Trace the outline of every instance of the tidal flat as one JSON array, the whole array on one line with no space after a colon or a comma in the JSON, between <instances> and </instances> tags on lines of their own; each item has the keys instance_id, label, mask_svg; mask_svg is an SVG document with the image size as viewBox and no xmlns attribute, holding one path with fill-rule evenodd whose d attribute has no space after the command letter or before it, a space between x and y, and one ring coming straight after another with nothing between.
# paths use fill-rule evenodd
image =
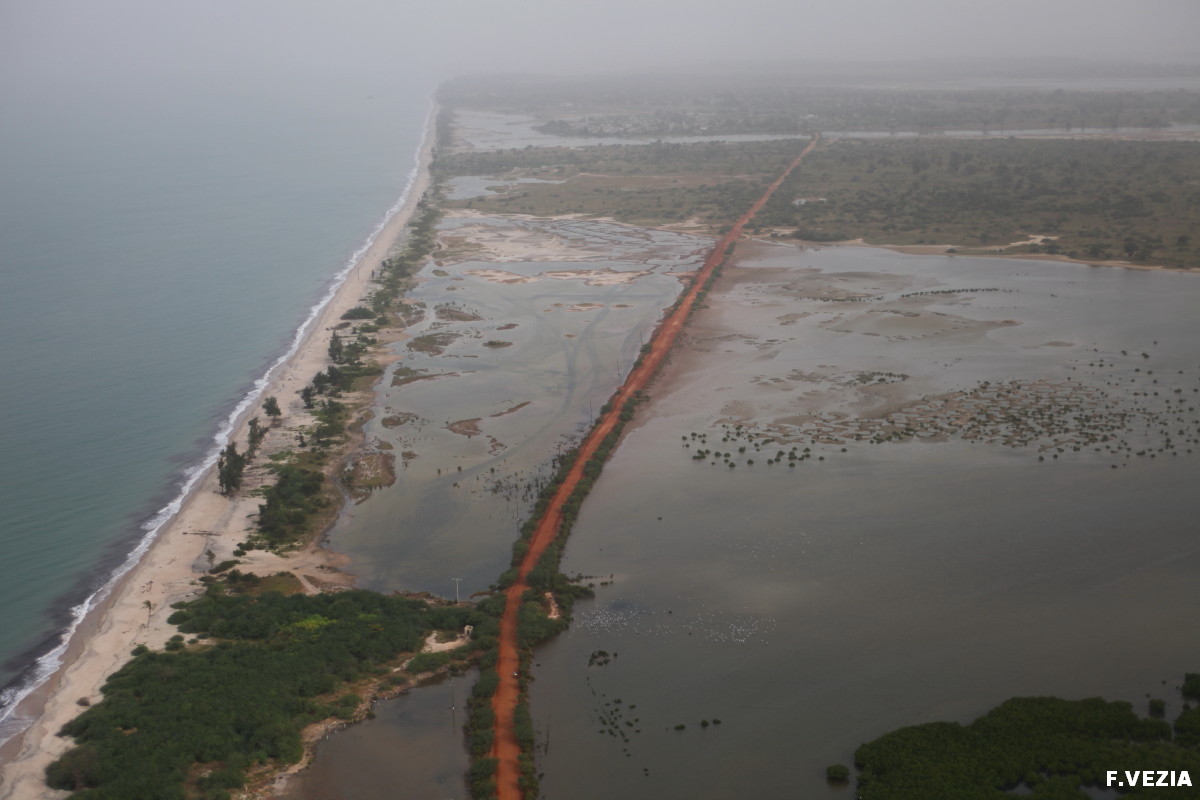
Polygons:
<instances>
[{"instance_id":1,"label":"tidal flat","mask_svg":"<svg viewBox=\"0 0 1200 800\"><path fill-rule=\"evenodd\" d=\"M969 721L1014 694L1131 700L1142 714L1147 696L1172 697L1182 674L1200 661L1200 645L1189 632L1200 605L1193 588L1200 550L1194 536L1200 474L1200 362L1195 352L1200 285L1192 275L1093 268L1074 264L903 255L852 247L816 248L743 242L702 310L593 490L572 533L562 570L592 576L597 599L577 604L572 628L536 652L532 698L544 798L679 796L722 799L749 787L768 795L845 798L853 792L824 783L825 765L852 762L855 747L899 726L938 720Z\"/></svg>"},{"instance_id":2,"label":"tidal flat","mask_svg":"<svg viewBox=\"0 0 1200 800\"><path fill-rule=\"evenodd\" d=\"M696 269L709 240L685 234L639 229L602 221L489 216L465 213L445 217L438 227L439 246L407 296L409 325L405 338L393 346L397 357L377 387L375 417L365 425L366 453L388 455L394 465L395 482L366 493L347 506L329 538L330 547L351 557L350 569L364 588L455 596L457 579L461 598L487 588L509 565L512 542L541 484L553 469L553 456L574 444L636 359L640 347L681 288L680 275Z\"/></svg>"}]
</instances>

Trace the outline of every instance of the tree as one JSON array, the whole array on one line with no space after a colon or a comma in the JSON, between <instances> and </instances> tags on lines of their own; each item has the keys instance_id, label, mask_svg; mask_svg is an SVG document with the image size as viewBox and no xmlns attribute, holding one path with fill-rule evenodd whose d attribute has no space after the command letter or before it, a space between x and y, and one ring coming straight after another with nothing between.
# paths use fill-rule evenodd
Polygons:
<instances>
[{"instance_id":1,"label":"tree","mask_svg":"<svg viewBox=\"0 0 1200 800\"><path fill-rule=\"evenodd\" d=\"M221 493L227 496L231 495L241 486L243 475L247 460L245 454L238 453L235 442L230 442L221 453L218 462L218 479Z\"/></svg>"},{"instance_id":2,"label":"tree","mask_svg":"<svg viewBox=\"0 0 1200 800\"><path fill-rule=\"evenodd\" d=\"M264 400L263 409L265 414L271 418L273 424L277 423L282 413L277 400L275 396L269 396Z\"/></svg>"},{"instance_id":3,"label":"tree","mask_svg":"<svg viewBox=\"0 0 1200 800\"><path fill-rule=\"evenodd\" d=\"M335 331L332 335L328 349L328 353L331 360L335 363L340 363L344 354L344 347L340 336Z\"/></svg>"},{"instance_id":4,"label":"tree","mask_svg":"<svg viewBox=\"0 0 1200 800\"><path fill-rule=\"evenodd\" d=\"M831 783L843 783L848 781L850 776L850 771L847 766L840 764L836 764L827 766L826 773L827 781Z\"/></svg>"},{"instance_id":5,"label":"tree","mask_svg":"<svg viewBox=\"0 0 1200 800\"><path fill-rule=\"evenodd\" d=\"M249 429L248 439L249 439L246 457L250 457L257 449L266 434L266 429L262 426L257 417L253 417L248 423Z\"/></svg>"}]
</instances>

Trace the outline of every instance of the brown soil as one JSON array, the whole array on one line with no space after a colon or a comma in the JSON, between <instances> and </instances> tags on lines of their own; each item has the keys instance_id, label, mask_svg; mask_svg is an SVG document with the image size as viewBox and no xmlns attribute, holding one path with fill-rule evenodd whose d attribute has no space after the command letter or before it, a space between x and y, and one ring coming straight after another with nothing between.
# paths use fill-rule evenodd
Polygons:
<instances>
[{"instance_id":1,"label":"brown soil","mask_svg":"<svg viewBox=\"0 0 1200 800\"><path fill-rule=\"evenodd\" d=\"M452 432L470 437L481 433L478 424L482 418L473 418L471 419L461 420L450 423L445 427Z\"/></svg>"}]
</instances>

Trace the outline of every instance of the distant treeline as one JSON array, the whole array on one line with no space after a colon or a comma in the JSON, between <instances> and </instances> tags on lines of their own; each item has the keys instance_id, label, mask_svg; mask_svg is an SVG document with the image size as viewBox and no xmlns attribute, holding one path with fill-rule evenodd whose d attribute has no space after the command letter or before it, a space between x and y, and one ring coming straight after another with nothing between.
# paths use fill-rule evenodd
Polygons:
<instances>
[{"instance_id":1,"label":"distant treeline","mask_svg":"<svg viewBox=\"0 0 1200 800\"><path fill-rule=\"evenodd\" d=\"M1093 91L1074 89L904 89L807 83L805 75L742 75L700 80L679 77L586 79L532 79L503 83L485 78L464 78L450 83L442 92L447 100L460 106L532 115L544 120L544 132L569 136L632 136L774 134L850 131L908 131L926 133L954 130L1000 133L1022 129L1109 130L1125 127L1160 128L1176 123L1200 123L1200 92L1181 90L1131 91Z\"/></svg>"},{"instance_id":2,"label":"distant treeline","mask_svg":"<svg viewBox=\"0 0 1200 800\"><path fill-rule=\"evenodd\" d=\"M755 220L756 227L796 228L798 237L818 241L864 237L868 242L898 244L951 243L974 248L1001 248L1009 252L1060 253L1083 259L1125 259L1185 267L1200 267L1200 142L1092 141L1003 139L990 140L843 140L818 150L793 174ZM1036 235L1048 241L1009 250L1007 245Z\"/></svg>"}]
</instances>

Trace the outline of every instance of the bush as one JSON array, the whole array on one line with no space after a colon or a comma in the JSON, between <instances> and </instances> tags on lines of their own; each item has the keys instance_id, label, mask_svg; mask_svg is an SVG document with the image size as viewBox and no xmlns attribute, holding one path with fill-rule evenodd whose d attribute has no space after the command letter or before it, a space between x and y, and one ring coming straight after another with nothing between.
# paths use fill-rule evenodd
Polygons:
<instances>
[{"instance_id":1,"label":"bush","mask_svg":"<svg viewBox=\"0 0 1200 800\"><path fill-rule=\"evenodd\" d=\"M848 781L850 776L850 771L847 766L840 764L836 764L827 766L826 773L826 778L829 783L843 783Z\"/></svg>"},{"instance_id":2,"label":"bush","mask_svg":"<svg viewBox=\"0 0 1200 800\"><path fill-rule=\"evenodd\" d=\"M267 593L257 597L228 593L217 583L200 599L176 604L173 618L182 631L222 641L213 646L184 649L181 635L171 639L176 652L153 652L139 646L139 655L110 677L102 689L104 697L61 729L77 745L49 767L45 776L52 786L74 791L95 787L86 797L128 800L183 800L185 776L198 764L223 763L219 776L213 772L205 797L215 797L234 787L251 761L292 763L302 756L300 729L333 713L344 713L362 699L347 693L332 708L316 698L333 693L358 676L418 647L426 630L459 627L476 616L473 609L432 608L420 601L359 591L314 596ZM236 763L237 776L224 770Z\"/></svg>"},{"instance_id":3,"label":"bush","mask_svg":"<svg viewBox=\"0 0 1200 800\"><path fill-rule=\"evenodd\" d=\"M414 657L408 664L405 669L411 674L416 674L435 670L445 665L451 660L452 656L450 652L440 652L436 653L421 653Z\"/></svg>"}]
</instances>

